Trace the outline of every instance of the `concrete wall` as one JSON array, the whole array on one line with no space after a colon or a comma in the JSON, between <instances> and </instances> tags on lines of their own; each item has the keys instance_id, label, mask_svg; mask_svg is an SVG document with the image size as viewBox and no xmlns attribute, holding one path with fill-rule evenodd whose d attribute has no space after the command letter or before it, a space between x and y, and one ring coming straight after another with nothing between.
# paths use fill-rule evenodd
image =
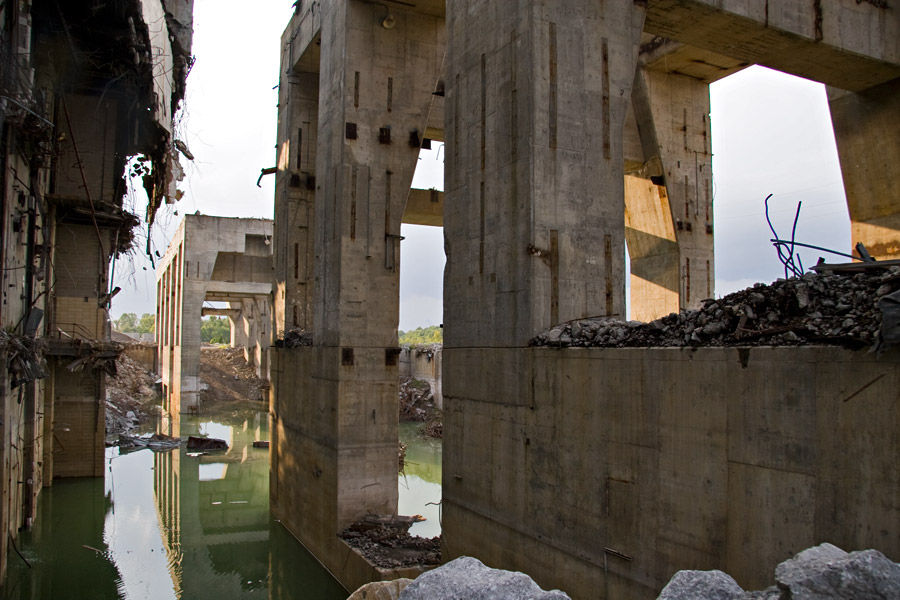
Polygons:
<instances>
[{"instance_id":1,"label":"concrete wall","mask_svg":"<svg viewBox=\"0 0 900 600\"><path fill-rule=\"evenodd\" d=\"M872 355L829 347L735 349L445 349L443 524L446 560L466 553L495 567L528 571L543 587L559 587L575 598L650 599L678 569L723 569L748 590L765 587L776 564L804 548L826 541L845 548L878 548L894 561L900 560L900 356L896 352L877 360Z\"/></svg>"},{"instance_id":2,"label":"concrete wall","mask_svg":"<svg viewBox=\"0 0 900 600\"><path fill-rule=\"evenodd\" d=\"M155 344L141 343L127 344L122 352L147 370L155 373L159 372L158 350Z\"/></svg>"},{"instance_id":3,"label":"concrete wall","mask_svg":"<svg viewBox=\"0 0 900 600\"><path fill-rule=\"evenodd\" d=\"M372 381L343 382L349 373L365 377L372 363L384 358L383 352L355 349L354 356L355 365L347 365L340 348L272 348L270 352L271 401L270 406L270 505L273 515L350 591L371 581L416 575L417 571L377 569L336 536L348 525L366 514L395 514L397 487L396 463L397 449L398 405L395 401L393 414L381 415L380 398L386 395L379 388L390 386ZM394 472L391 478L384 477L382 467L388 454L393 457ZM352 389L365 382L372 391L370 395L353 396ZM394 396L396 400L396 367L394 367ZM393 506L386 505L385 498L393 498ZM379 443L385 439L394 439L392 443Z\"/></svg>"}]
</instances>

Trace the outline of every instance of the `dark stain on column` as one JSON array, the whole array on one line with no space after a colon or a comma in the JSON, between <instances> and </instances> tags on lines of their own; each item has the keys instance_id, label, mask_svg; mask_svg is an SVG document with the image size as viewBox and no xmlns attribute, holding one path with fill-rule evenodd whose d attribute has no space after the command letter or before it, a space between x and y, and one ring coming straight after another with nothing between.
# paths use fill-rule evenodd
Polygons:
<instances>
[{"instance_id":1,"label":"dark stain on column","mask_svg":"<svg viewBox=\"0 0 900 600\"><path fill-rule=\"evenodd\" d=\"M479 245L479 275L484 273L485 236L485 182L481 180L480 187L480 193L479 197L480 209L480 231L479 236L480 240Z\"/></svg>"},{"instance_id":2,"label":"dark stain on column","mask_svg":"<svg viewBox=\"0 0 900 600\"><path fill-rule=\"evenodd\" d=\"M517 86L517 72L516 31L512 30L510 40L511 65L510 84L511 89L510 124L510 135L511 157L513 162L517 160L518 156L518 109Z\"/></svg>"},{"instance_id":3,"label":"dark stain on column","mask_svg":"<svg viewBox=\"0 0 900 600\"><path fill-rule=\"evenodd\" d=\"M391 233L391 208L392 186L392 171L388 170L385 173L385 217L384 228L385 250L385 268L391 270L394 268L394 262L393 251L395 240Z\"/></svg>"},{"instance_id":4,"label":"dark stain on column","mask_svg":"<svg viewBox=\"0 0 900 600\"><path fill-rule=\"evenodd\" d=\"M354 107L357 108L359 107L360 77L360 72L356 71L354 75Z\"/></svg>"},{"instance_id":5,"label":"dark stain on column","mask_svg":"<svg viewBox=\"0 0 900 600\"><path fill-rule=\"evenodd\" d=\"M685 283L686 303L688 306L691 302L691 286L690 259L686 257L685 264Z\"/></svg>"},{"instance_id":6,"label":"dark stain on column","mask_svg":"<svg viewBox=\"0 0 900 600\"><path fill-rule=\"evenodd\" d=\"M608 38L602 38L601 43L602 75L602 118L603 122L602 127L602 135L603 155L605 159L611 159L610 122L609 58Z\"/></svg>"},{"instance_id":7,"label":"dark stain on column","mask_svg":"<svg viewBox=\"0 0 900 600\"><path fill-rule=\"evenodd\" d=\"M303 151L302 153L303 132L302 128L298 128L297 152L297 156L296 167L298 170L302 169L302 159Z\"/></svg>"},{"instance_id":8,"label":"dark stain on column","mask_svg":"<svg viewBox=\"0 0 900 600\"><path fill-rule=\"evenodd\" d=\"M294 280L299 279L299 243L294 243Z\"/></svg>"},{"instance_id":9,"label":"dark stain on column","mask_svg":"<svg viewBox=\"0 0 900 600\"><path fill-rule=\"evenodd\" d=\"M459 100L461 92L460 85L460 76L458 72L455 77L455 85L453 93L453 113L452 117L453 127L453 141L452 145L454 154L454 159L458 162L460 142L459 135L459 129L460 113Z\"/></svg>"},{"instance_id":10,"label":"dark stain on column","mask_svg":"<svg viewBox=\"0 0 900 600\"><path fill-rule=\"evenodd\" d=\"M549 147L555 149L558 141L558 107L557 38L557 31L555 23L551 22L549 24L549 133Z\"/></svg>"},{"instance_id":11,"label":"dark stain on column","mask_svg":"<svg viewBox=\"0 0 900 600\"><path fill-rule=\"evenodd\" d=\"M389 76L387 87L387 111L392 113L393 89L393 78Z\"/></svg>"},{"instance_id":12,"label":"dark stain on column","mask_svg":"<svg viewBox=\"0 0 900 600\"><path fill-rule=\"evenodd\" d=\"M484 171L486 163L486 55L482 53L481 58L481 113L480 117L481 121L480 143L481 151L481 170Z\"/></svg>"},{"instance_id":13,"label":"dark stain on column","mask_svg":"<svg viewBox=\"0 0 900 600\"><path fill-rule=\"evenodd\" d=\"M550 230L550 256L551 278L551 325L555 325L559 323L559 249L558 230Z\"/></svg>"},{"instance_id":14,"label":"dark stain on column","mask_svg":"<svg viewBox=\"0 0 900 600\"><path fill-rule=\"evenodd\" d=\"M605 240L604 255L605 281L606 315L612 315L614 310L613 277L612 237L609 233L604 236Z\"/></svg>"},{"instance_id":15,"label":"dark stain on column","mask_svg":"<svg viewBox=\"0 0 900 600\"><path fill-rule=\"evenodd\" d=\"M687 118L688 120L687 111L686 107L683 111L683 124L682 128L683 136L683 141L684 149L688 151L688 125Z\"/></svg>"},{"instance_id":16,"label":"dark stain on column","mask_svg":"<svg viewBox=\"0 0 900 600\"><path fill-rule=\"evenodd\" d=\"M690 211L689 206L690 202L689 195L689 179L686 174L684 177L684 214L685 220L690 220Z\"/></svg>"},{"instance_id":17,"label":"dark stain on column","mask_svg":"<svg viewBox=\"0 0 900 600\"><path fill-rule=\"evenodd\" d=\"M355 165L352 169L351 180L351 211L350 234L351 240L356 240L357 209L357 189L358 169Z\"/></svg>"},{"instance_id":18,"label":"dark stain on column","mask_svg":"<svg viewBox=\"0 0 900 600\"><path fill-rule=\"evenodd\" d=\"M817 42L822 41L823 37L823 21L822 4L821 0L814 0L815 24L815 41Z\"/></svg>"},{"instance_id":19,"label":"dark stain on column","mask_svg":"<svg viewBox=\"0 0 900 600\"><path fill-rule=\"evenodd\" d=\"M708 297L712 297L711 276L711 261L706 259L706 289L707 287L706 296Z\"/></svg>"}]
</instances>

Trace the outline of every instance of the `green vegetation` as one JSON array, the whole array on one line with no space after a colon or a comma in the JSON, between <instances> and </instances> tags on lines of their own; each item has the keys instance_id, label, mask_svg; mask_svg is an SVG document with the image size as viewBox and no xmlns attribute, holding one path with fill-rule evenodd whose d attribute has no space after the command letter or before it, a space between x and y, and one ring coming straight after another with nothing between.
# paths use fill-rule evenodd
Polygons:
<instances>
[{"instance_id":1,"label":"green vegetation","mask_svg":"<svg viewBox=\"0 0 900 600\"><path fill-rule=\"evenodd\" d=\"M115 330L124 333L151 333L155 332L155 315L147 313L143 314L139 320L135 313L123 313L119 319L113 322Z\"/></svg>"},{"instance_id":2,"label":"green vegetation","mask_svg":"<svg viewBox=\"0 0 900 600\"><path fill-rule=\"evenodd\" d=\"M399 331L399 344L413 346L424 344L443 343L443 329L439 326L430 326L425 328L418 328L410 332Z\"/></svg>"},{"instance_id":3,"label":"green vegetation","mask_svg":"<svg viewBox=\"0 0 900 600\"><path fill-rule=\"evenodd\" d=\"M231 336L230 323L228 317L213 317L203 318L201 325L201 341L216 344L228 344L231 340Z\"/></svg>"}]
</instances>

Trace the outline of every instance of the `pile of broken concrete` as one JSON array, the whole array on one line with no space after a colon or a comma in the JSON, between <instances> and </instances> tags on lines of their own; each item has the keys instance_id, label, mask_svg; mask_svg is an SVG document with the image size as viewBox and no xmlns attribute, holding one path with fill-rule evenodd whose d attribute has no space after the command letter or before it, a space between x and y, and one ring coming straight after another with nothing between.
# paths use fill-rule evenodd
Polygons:
<instances>
[{"instance_id":1,"label":"pile of broken concrete","mask_svg":"<svg viewBox=\"0 0 900 600\"><path fill-rule=\"evenodd\" d=\"M808 272L801 277L775 281L772 285L759 284L716 300L704 300L701 308L672 314L648 323L599 317L571 321L548 329L531 340L531 345L562 347L673 347L832 344L857 349L876 343L882 324L883 299L896 296L900 286L900 266L848 274Z\"/></svg>"},{"instance_id":2,"label":"pile of broken concrete","mask_svg":"<svg viewBox=\"0 0 900 600\"><path fill-rule=\"evenodd\" d=\"M889 560L878 550L867 550L848 553L833 545L825 543L804 551L777 566L775 573L775 584L764 590L749 592L745 591L728 575L720 571L679 571L662 591L657 600L785 600L789 599L830 600L882 600L900 598L900 565Z\"/></svg>"}]
</instances>

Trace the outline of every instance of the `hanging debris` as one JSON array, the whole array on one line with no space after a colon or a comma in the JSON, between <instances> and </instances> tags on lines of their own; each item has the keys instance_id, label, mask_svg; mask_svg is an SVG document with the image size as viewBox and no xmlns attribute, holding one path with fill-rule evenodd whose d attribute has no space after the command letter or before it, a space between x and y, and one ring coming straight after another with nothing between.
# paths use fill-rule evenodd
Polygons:
<instances>
[{"instance_id":1,"label":"hanging debris","mask_svg":"<svg viewBox=\"0 0 900 600\"><path fill-rule=\"evenodd\" d=\"M0 329L0 354L5 355L8 370L10 377L10 387L15 388L23 384L47 377L49 373L44 355L47 345L45 339L26 336L12 335Z\"/></svg>"}]
</instances>

